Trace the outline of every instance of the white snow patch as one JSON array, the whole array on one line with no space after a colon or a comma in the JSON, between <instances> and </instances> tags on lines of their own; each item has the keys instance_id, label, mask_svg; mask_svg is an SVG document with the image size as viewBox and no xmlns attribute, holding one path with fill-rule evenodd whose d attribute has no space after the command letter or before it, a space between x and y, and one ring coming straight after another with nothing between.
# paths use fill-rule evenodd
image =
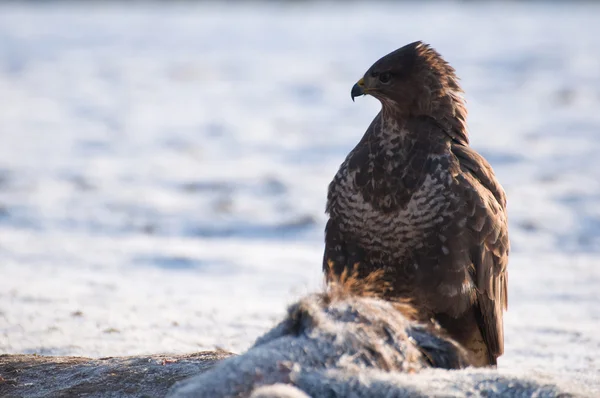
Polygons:
<instances>
[{"instance_id":1,"label":"white snow patch","mask_svg":"<svg viewBox=\"0 0 600 398\"><path fill-rule=\"evenodd\" d=\"M326 186L349 150L358 141L379 107L371 97L351 103L349 89L375 59L418 38L430 43L455 66L466 90L472 145L490 160L508 193L513 250L510 263L509 310L506 315L506 350L499 367L524 372L532 371L579 380L599 389L600 359L600 112L600 7L592 4L480 4L447 2L386 4L214 5L181 3L177 5L0 5L0 352L99 356L165 352L186 352L219 347L240 352L277 321L290 301L320 287Z\"/></svg>"}]
</instances>

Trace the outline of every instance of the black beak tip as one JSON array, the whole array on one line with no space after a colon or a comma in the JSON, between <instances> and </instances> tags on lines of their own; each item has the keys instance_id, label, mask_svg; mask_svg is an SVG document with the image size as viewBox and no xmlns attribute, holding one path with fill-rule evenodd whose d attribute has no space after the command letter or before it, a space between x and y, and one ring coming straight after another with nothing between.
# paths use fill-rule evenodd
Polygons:
<instances>
[{"instance_id":1,"label":"black beak tip","mask_svg":"<svg viewBox=\"0 0 600 398\"><path fill-rule=\"evenodd\" d=\"M351 97L354 103L354 98L360 96L364 95L364 90L362 86L360 86L357 82L352 88L351 93Z\"/></svg>"}]
</instances>

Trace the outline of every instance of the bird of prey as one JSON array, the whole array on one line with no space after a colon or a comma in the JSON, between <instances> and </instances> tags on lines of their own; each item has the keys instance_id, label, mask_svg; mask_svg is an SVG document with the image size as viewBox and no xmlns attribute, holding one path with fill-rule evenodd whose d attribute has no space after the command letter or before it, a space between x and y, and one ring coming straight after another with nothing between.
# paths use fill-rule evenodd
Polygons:
<instances>
[{"instance_id":1,"label":"bird of prey","mask_svg":"<svg viewBox=\"0 0 600 398\"><path fill-rule=\"evenodd\" d=\"M505 193L488 162L470 146L466 124L467 110L455 71L432 47L419 41L407 45L383 57L373 64L351 90L351 98L369 94L381 102L381 109L356 147L348 154L328 188L327 211L329 216L325 233L324 269L338 274L355 266L362 275L382 269L391 289L386 296L408 298L421 314L436 321L470 352L477 367L495 365L504 348L503 313L507 306L507 266L509 247Z\"/></svg>"}]
</instances>

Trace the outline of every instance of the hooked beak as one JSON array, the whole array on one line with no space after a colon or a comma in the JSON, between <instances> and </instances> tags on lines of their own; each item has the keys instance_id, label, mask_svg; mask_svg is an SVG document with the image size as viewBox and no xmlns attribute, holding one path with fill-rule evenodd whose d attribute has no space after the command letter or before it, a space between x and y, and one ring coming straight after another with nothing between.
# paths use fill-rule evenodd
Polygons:
<instances>
[{"instance_id":1,"label":"hooked beak","mask_svg":"<svg viewBox=\"0 0 600 398\"><path fill-rule=\"evenodd\" d=\"M351 97L354 102L354 97L365 95L364 83L364 79L362 77L352 88L351 93Z\"/></svg>"}]
</instances>

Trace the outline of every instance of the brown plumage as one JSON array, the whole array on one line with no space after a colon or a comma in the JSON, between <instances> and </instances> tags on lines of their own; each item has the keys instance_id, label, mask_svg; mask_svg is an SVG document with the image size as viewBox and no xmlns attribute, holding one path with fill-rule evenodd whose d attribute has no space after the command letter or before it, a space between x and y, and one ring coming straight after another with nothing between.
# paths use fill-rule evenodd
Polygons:
<instances>
[{"instance_id":1,"label":"brown plumage","mask_svg":"<svg viewBox=\"0 0 600 398\"><path fill-rule=\"evenodd\" d=\"M431 47L416 41L379 59L352 89L352 97L369 94L381 101L382 108L356 147L350 152L329 186L327 212L330 217L326 227L324 269L331 264L336 275L356 265L365 274L382 268L389 285L387 297L408 297L423 317L433 317L458 341L473 353L478 365L494 365L503 351L503 311L507 305L507 263L509 248L505 194L487 161L469 146L466 124L467 111L454 69Z\"/></svg>"}]
</instances>

